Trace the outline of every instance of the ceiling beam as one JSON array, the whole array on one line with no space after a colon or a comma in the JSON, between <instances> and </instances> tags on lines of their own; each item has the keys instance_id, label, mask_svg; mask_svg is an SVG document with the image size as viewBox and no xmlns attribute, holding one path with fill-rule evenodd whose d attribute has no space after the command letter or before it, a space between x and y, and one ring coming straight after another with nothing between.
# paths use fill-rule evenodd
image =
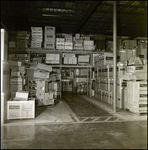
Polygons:
<instances>
[{"instance_id":1,"label":"ceiling beam","mask_svg":"<svg viewBox=\"0 0 148 150\"><path fill-rule=\"evenodd\" d=\"M81 28L83 26L90 16L94 11L95 9L101 1L93 1L93 3L91 5L88 9L87 11L86 9L86 14L82 17L81 21L74 30L73 33L74 34L78 32L79 32L79 31Z\"/></svg>"}]
</instances>

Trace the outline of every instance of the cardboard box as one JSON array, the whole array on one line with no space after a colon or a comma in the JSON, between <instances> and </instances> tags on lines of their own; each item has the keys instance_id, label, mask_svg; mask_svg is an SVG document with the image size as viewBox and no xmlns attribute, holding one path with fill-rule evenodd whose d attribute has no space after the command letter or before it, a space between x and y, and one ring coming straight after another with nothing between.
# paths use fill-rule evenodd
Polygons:
<instances>
[{"instance_id":1,"label":"cardboard box","mask_svg":"<svg viewBox=\"0 0 148 150\"><path fill-rule=\"evenodd\" d=\"M64 45L65 43L65 38L56 38L56 44L61 45L59 44Z\"/></svg>"},{"instance_id":2,"label":"cardboard box","mask_svg":"<svg viewBox=\"0 0 148 150\"><path fill-rule=\"evenodd\" d=\"M52 66L47 65L42 63L38 63L37 66L38 69L45 70L51 72L52 70Z\"/></svg>"},{"instance_id":3,"label":"cardboard box","mask_svg":"<svg viewBox=\"0 0 148 150\"><path fill-rule=\"evenodd\" d=\"M60 60L60 55L58 54L46 54L46 60Z\"/></svg>"},{"instance_id":4,"label":"cardboard box","mask_svg":"<svg viewBox=\"0 0 148 150\"><path fill-rule=\"evenodd\" d=\"M44 48L54 49L55 47L55 43L53 42L49 43L51 42L44 41Z\"/></svg>"},{"instance_id":5,"label":"cardboard box","mask_svg":"<svg viewBox=\"0 0 148 150\"><path fill-rule=\"evenodd\" d=\"M10 66L23 66L24 64L24 62L20 61L9 61Z\"/></svg>"},{"instance_id":6,"label":"cardboard box","mask_svg":"<svg viewBox=\"0 0 148 150\"><path fill-rule=\"evenodd\" d=\"M59 83L57 82L50 82L49 84L49 88L47 89L52 90L58 91L59 89Z\"/></svg>"},{"instance_id":7,"label":"cardboard box","mask_svg":"<svg viewBox=\"0 0 148 150\"><path fill-rule=\"evenodd\" d=\"M51 26L45 26L45 32L44 30L45 34L55 35L55 27Z\"/></svg>"},{"instance_id":8,"label":"cardboard box","mask_svg":"<svg viewBox=\"0 0 148 150\"><path fill-rule=\"evenodd\" d=\"M46 71L41 71L43 72L36 70L35 69L33 76L33 77L38 78L45 79L49 79L49 77L50 73Z\"/></svg>"},{"instance_id":9,"label":"cardboard box","mask_svg":"<svg viewBox=\"0 0 148 150\"><path fill-rule=\"evenodd\" d=\"M142 72L141 73L145 72L146 74L147 70L147 67L145 67L142 65L137 65L133 66L127 66L127 73L137 73L140 72L138 73Z\"/></svg>"},{"instance_id":10,"label":"cardboard box","mask_svg":"<svg viewBox=\"0 0 148 150\"><path fill-rule=\"evenodd\" d=\"M80 34L76 33L75 36L76 39L80 39Z\"/></svg>"},{"instance_id":11,"label":"cardboard box","mask_svg":"<svg viewBox=\"0 0 148 150\"><path fill-rule=\"evenodd\" d=\"M72 50L73 48L73 43L65 42L65 50L68 49Z\"/></svg>"},{"instance_id":12,"label":"cardboard box","mask_svg":"<svg viewBox=\"0 0 148 150\"><path fill-rule=\"evenodd\" d=\"M53 105L54 104L54 100L53 95L55 93L51 92L49 93L45 93L45 100L44 104L47 105Z\"/></svg>"},{"instance_id":13,"label":"cardboard box","mask_svg":"<svg viewBox=\"0 0 148 150\"><path fill-rule=\"evenodd\" d=\"M59 64L60 63L59 60L46 60L46 64Z\"/></svg>"},{"instance_id":14,"label":"cardboard box","mask_svg":"<svg viewBox=\"0 0 148 150\"><path fill-rule=\"evenodd\" d=\"M92 40L84 40L84 44L83 42L84 46L94 46L94 41Z\"/></svg>"},{"instance_id":15,"label":"cardboard box","mask_svg":"<svg viewBox=\"0 0 148 150\"><path fill-rule=\"evenodd\" d=\"M27 101L28 99L28 95L29 95L28 91L17 91L14 99L12 100L17 101Z\"/></svg>"},{"instance_id":16,"label":"cardboard box","mask_svg":"<svg viewBox=\"0 0 148 150\"><path fill-rule=\"evenodd\" d=\"M126 61L127 60L127 56L126 51L128 50L124 49L120 49L122 50L118 50L117 53L117 60L118 62L122 61Z\"/></svg>"},{"instance_id":17,"label":"cardboard box","mask_svg":"<svg viewBox=\"0 0 148 150\"><path fill-rule=\"evenodd\" d=\"M31 31L42 31L42 27L31 27Z\"/></svg>"},{"instance_id":18,"label":"cardboard box","mask_svg":"<svg viewBox=\"0 0 148 150\"><path fill-rule=\"evenodd\" d=\"M65 49L65 45L63 44L56 44L56 49L64 50Z\"/></svg>"},{"instance_id":19,"label":"cardboard box","mask_svg":"<svg viewBox=\"0 0 148 150\"><path fill-rule=\"evenodd\" d=\"M35 118L35 99L31 99L33 100L23 101L8 101L7 104L7 117L8 121L10 119L15 119L30 118Z\"/></svg>"},{"instance_id":20,"label":"cardboard box","mask_svg":"<svg viewBox=\"0 0 148 150\"><path fill-rule=\"evenodd\" d=\"M44 35L44 41L48 41L47 42L49 41L51 43L55 43L55 35L45 34Z\"/></svg>"}]
</instances>

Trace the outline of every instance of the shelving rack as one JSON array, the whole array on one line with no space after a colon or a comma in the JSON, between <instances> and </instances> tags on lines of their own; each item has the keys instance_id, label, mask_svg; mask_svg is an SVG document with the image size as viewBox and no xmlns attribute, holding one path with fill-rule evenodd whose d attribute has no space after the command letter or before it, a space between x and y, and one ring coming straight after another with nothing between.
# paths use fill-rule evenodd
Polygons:
<instances>
[{"instance_id":1,"label":"shelving rack","mask_svg":"<svg viewBox=\"0 0 148 150\"><path fill-rule=\"evenodd\" d=\"M31 54L36 53L49 54L47 53L52 54L60 54L60 63L58 64L46 64L49 65L55 68L59 68L61 73L62 71L62 69L67 68L87 68L90 74L91 75L87 75L87 79L89 80L87 83L87 96L88 94L91 98L91 93L88 91L91 91L92 81L91 79L92 75L92 68L94 68L93 61L93 55L91 54L102 54L103 52L90 51L80 50L74 50L76 49L70 50L59 50L55 49L39 48L9 48L9 50L8 54L13 54L18 53L16 54L27 53L29 56L29 64L31 61ZM62 55L63 53L67 53L82 54L86 55L86 54L90 55L90 64L88 65L77 65L79 64L74 65L62 64ZM62 91L61 93L62 87L62 79L60 79L60 98L62 98ZM89 89L88 87L88 83L90 84Z\"/></svg>"}]
</instances>

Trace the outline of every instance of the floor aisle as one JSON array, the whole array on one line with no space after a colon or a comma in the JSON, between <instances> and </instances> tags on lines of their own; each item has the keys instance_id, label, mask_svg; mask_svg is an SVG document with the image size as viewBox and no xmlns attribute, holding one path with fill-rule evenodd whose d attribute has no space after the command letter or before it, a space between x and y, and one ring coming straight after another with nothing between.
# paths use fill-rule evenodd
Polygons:
<instances>
[{"instance_id":1,"label":"floor aisle","mask_svg":"<svg viewBox=\"0 0 148 150\"><path fill-rule=\"evenodd\" d=\"M82 98L78 95L75 93L68 92L64 92L63 95L63 99L74 114L75 116L75 120L76 118L77 122L98 122L105 121L103 122L114 121L121 121L124 120L118 117L116 117L104 110L87 101L83 98Z\"/></svg>"}]
</instances>

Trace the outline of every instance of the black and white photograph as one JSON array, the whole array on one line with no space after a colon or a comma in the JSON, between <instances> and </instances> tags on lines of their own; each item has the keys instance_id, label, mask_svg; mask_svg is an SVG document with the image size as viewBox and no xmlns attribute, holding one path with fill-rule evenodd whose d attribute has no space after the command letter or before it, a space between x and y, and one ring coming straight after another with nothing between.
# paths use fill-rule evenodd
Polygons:
<instances>
[{"instance_id":1,"label":"black and white photograph","mask_svg":"<svg viewBox=\"0 0 148 150\"><path fill-rule=\"evenodd\" d=\"M14 1L2 0L1 3L1 149L147 149L147 1L139 0L117 0L113 1L109 0L75 1L71 0L67 1L62 0L60 1L53 0L45 1Z\"/></svg>"}]
</instances>

